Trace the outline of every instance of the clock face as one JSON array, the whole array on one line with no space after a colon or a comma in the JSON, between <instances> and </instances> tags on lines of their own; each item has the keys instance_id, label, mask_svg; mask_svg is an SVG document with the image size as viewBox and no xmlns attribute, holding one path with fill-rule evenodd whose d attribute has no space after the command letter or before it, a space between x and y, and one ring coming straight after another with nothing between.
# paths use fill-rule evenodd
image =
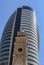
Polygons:
<instances>
[{"instance_id":1,"label":"clock face","mask_svg":"<svg viewBox=\"0 0 44 65\"><path fill-rule=\"evenodd\" d=\"M14 65L23 65L23 62L20 60L16 61L16 64Z\"/></svg>"}]
</instances>

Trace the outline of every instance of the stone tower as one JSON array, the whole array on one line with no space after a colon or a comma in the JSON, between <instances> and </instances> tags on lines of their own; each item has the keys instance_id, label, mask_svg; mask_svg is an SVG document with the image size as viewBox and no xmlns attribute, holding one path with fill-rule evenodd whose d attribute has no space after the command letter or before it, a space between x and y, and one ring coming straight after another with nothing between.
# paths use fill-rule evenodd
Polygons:
<instances>
[{"instance_id":1,"label":"stone tower","mask_svg":"<svg viewBox=\"0 0 44 65\"><path fill-rule=\"evenodd\" d=\"M13 59L13 64L11 65L28 65L28 60L27 62L28 56L28 46L27 42L28 44L27 36L25 32L18 32L17 37L16 36L14 46Z\"/></svg>"}]
</instances>

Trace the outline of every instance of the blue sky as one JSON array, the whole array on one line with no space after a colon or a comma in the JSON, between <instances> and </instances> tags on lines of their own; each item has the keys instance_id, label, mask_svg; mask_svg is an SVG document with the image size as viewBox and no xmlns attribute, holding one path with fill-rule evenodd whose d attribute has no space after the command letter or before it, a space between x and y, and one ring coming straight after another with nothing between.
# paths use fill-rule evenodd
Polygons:
<instances>
[{"instance_id":1,"label":"blue sky","mask_svg":"<svg viewBox=\"0 0 44 65\"><path fill-rule=\"evenodd\" d=\"M36 14L37 22L39 30L40 40L40 46L39 57L39 61L40 65L44 65L44 0L0 0L0 38L1 40L2 33L6 23L10 16L17 8L22 6L25 5L26 5L33 8L35 10Z\"/></svg>"}]
</instances>

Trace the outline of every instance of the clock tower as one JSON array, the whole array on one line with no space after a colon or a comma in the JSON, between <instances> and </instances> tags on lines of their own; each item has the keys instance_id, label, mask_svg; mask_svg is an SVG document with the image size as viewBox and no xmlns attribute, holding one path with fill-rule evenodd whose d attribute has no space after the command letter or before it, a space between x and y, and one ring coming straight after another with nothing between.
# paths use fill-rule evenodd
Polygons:
<instances>
[{"instance_id":1,"label":"clock tower","mask_svg":"<svg viewBox=\"0 0 44 65\"><path fill-rule=\"evenodd\" d=\"M28 63L28 43L27 34L24 32L19 32L18 31L17 36L15 39L14 46L13 59L12 65L27 65Z\"/></svg>"}]
</instances>

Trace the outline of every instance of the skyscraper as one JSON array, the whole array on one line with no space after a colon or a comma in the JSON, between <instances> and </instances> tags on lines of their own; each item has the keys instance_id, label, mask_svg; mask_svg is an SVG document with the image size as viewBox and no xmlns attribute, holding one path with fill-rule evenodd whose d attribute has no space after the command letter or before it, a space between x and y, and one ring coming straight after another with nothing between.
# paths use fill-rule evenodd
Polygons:
<instances>
[{"instance_id":1,"label":"skyscraper","mask_svg":"<svg viewBox=\"0 0 44 65\"><path fill-rule=\"evenodd\" d=\"M28 62L28 65L39 65L39 35L37 26L36 21L35 11L30 7L24 6L22 8L18 8L10 17L4 29L1 40L0 47L0 65L12 65L12 60L13 58L12 53L13 55L14 45L15 37L17 37L17 32L26 32L27 33L28 41L28 60L27 58Z\"/></svg>"}]
</instances>

